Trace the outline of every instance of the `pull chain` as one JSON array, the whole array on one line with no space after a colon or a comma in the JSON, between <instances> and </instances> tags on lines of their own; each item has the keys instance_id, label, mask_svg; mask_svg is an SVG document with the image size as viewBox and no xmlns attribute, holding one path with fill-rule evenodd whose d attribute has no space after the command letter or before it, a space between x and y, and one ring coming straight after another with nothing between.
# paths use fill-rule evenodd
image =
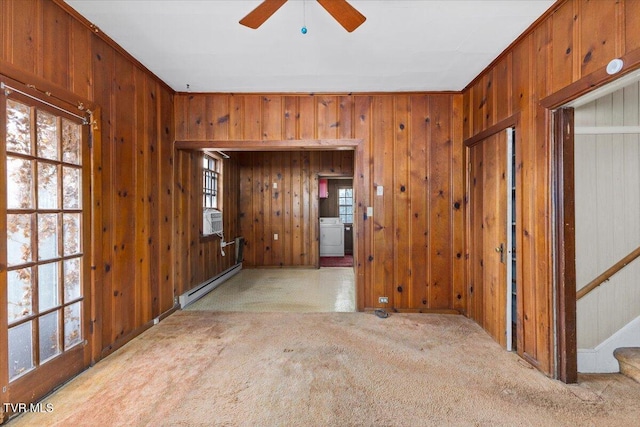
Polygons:
<instances>
[{"instance_id":1,"label":"pull chain","mask_svg":"<svg viewBox=\"0 0 640 427\"><path fill-rule=\"evenodd\" d=\"M303 0L303 26L301 29L301 33L304 34L302 35L307 34L306 19L306 0Z\"/></svg>"}]
</instances>

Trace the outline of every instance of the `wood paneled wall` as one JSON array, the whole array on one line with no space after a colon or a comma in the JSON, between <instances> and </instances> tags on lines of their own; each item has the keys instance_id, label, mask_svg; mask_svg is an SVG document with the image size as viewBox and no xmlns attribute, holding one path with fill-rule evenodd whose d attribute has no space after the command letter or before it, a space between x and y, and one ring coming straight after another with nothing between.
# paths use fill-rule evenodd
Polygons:
<instances>
[{"instance_id":1,"label":"wood paneled wall","mask_svg":"<svg viewBox=\"0 0 640 427\"><path fill-rule=\"evenodd\" d=\"M248 267L285 266L296 266L317 267L319 258L319 216L318 174L337 174L352 175L354 168L354 151L311 151L297 152L264 152L242 153L241 159L240 212L241 233L246 238L245 263ZM274 240L274 234L278 234L278 240Z\"/></svg>"},{"instance_id":2,"label":"wood paneled wall","mask_svg":"<svg viewBox=\"0 0 640 427\"><path fill-rule=\"evenodd\" d=\"M217 236L202 237L203 222L202 213L203 152L194 151L177 150L175 213L175 243L178 256L175 257L175 271L176 295L181 295L236 264L234 245L224 248L225 256L221 254L221 238ZM222 205L224 238L228 243L240 236L238 217L240 170L237 154L230 153L230 159L223 159L222 174Z\"/></svg>"},{"instance_id":3,"label":"wood paneled wall","mask_svg":"<svg viewBox=\"0 0 640 427\"><path fill-rule=\"evenodd\" d=\"M550 157L552 148L549 136L550 113L539 103L542 99L566 89L571 84L580 82L586 88L599 84L606 76L602 71L611 59L636 52L640 47L640 35L638 24L640 13L640 2L635 0L569 0L558 2L552 11L514 44L463 91L463 133L465 140L515 114L520 114L520 125L516 130L517 230L518 276L521 292L519 296L519 321L523 341L518 350L543 371L552 374L554 369L552 255L552 214Z\"/></svg>"},{"instance_id":4,"label":"wood paneled wall","mask_svg":"<svg viewBox=\"0 0 640 427\"><path fill-rule=\"evenodd\" d=\"M358 283L358 307L363 308L379 307L378 296L388 296L391 302L386 307L401 310L453 309L465 311L463 183L461 96L452 94L326 95L286 95L178 94L175 99L176 111L176 139L197 141L329 139L352 138L363 140L362 170L355 169L355 179L365 180L364 193L355 195L359 218L364 222L362 234L356 236L356 275ZM308 259L299 260L300 249L285 247L278 240L280 247L270 249L271 254L255 256L256 264L274 265L273 253L277 252L276 265L287 265L289 253L293 262L309 263ZM282 159L280 154L266 157L257 153L242 162L257 167L268 162L270 170L274 171L273 162L304 162L304 154ZM247 184L243 179L240 212L254 212L252 192L245 195ZM302 188L301 207L317 210L317 200L313 201L312 188ZM262 242L267 230L256 228L252 231L242 226L247 241ZM263 224L278 223L282 219L272 217L280 208L266 210L263 203ZM300 230L300 239L313 238L314 222L311 230ZM374 208L374 217L364 219L367 205ZM296 181L301 174L292 174L293 187L303 186ZM262 174L262 181L274 179L270 174ZM383 195L377 197L376 188L383 186ZM293 227L290 242L297 242ZM324 165L317 170L328 170Z\"/></svg>"},{"instance_id":5,"label":"wood paneled wall","mask_svg":"<svg viewBox=\"0 0 640 427\"><path fill-rule=\"evenodd\" d=\"M96 219L94 282L96 309L92 314L93 334L90 338L96 359L125 342L174 305L173 242L173 92L136 62L98 36L83 22L50 0L1 0L0 5L0 70L25 83L30 83L32 78L48 82L54 94L57 86L101 107L100 137L92 147L96 173L91 187L94 198L93 213Z\"/></svg>"}]
</instances>

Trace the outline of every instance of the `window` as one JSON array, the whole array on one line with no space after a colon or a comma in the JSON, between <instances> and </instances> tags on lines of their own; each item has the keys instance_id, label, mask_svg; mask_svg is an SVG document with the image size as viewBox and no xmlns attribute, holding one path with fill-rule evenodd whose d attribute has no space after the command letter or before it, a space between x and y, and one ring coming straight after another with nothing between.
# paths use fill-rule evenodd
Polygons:
<instances>
[{"instance_id":1,"label":"window","mask_svg":"<svg viewBox=\"0 0 640 427\"><path fill-rule=\"evenodd\" d=\"M6 151L4 157L6 172L6 267L8 319L8 338L9 380L13 381L82 343L84 339L82 327L84 294L83 289L84 237L83 157L83 131L81 123L74 118L32 102L7 98L4 106L6 115Z\"/></svg>"},{"instance_id":2,"label":"window","mask_svg":"<svg viewBox=\"0 0 640 427\"><path fill-rule=\"evenodd\" d=\"M353 224L353 188L342 187L338 189L338 203L339 215L343 223L348 224Z\"/></svg>"},{"instance_id":3,"label":"window","mask_svg":"<svg viewBox=\"0 0 640 427\"><path fill-rule=\"evenodd\" d=\"M220 194L220 177L222 170L222 163L221 159L205 154L203 158L203 208L213 208L220 209L221 207L218 198L218 194Z\"/></svg>"}]
</instances>

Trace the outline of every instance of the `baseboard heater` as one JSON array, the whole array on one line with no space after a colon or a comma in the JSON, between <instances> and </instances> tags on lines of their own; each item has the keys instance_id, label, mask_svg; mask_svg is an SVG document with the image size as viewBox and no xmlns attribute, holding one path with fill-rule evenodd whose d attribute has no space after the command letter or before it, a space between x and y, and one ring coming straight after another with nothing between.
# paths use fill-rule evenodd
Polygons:
<instances>
[{"instance_id":1,"label":"baseboard heater","mask_svg":"<svg viewBox=\"0 0 640 427\"><path fill-rule=\"evenodd\" d=\"M242 263L239 263L226 270L217 276L203 283L197 287L179 296L180 307L183 308L194 302L214 289L221 284L241 271L242 267Z\"/></svg>"}]
</instances>

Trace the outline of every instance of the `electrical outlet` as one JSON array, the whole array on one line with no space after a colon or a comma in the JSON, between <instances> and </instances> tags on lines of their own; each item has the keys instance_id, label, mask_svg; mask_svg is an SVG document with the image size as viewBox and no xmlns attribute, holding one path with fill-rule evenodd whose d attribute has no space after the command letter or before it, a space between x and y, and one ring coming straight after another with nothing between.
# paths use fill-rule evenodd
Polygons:
<instances>
[{"instance_id":1,"label":"electrical outlet","mask_svg":"<svg viewBox=\"0 0 640 427\"><path fill-rule=\"evenodd\" d=\"M382 304L388 304L389 300L388 297L379 297L379 303Z\"/></svg>"}]
</instances>

